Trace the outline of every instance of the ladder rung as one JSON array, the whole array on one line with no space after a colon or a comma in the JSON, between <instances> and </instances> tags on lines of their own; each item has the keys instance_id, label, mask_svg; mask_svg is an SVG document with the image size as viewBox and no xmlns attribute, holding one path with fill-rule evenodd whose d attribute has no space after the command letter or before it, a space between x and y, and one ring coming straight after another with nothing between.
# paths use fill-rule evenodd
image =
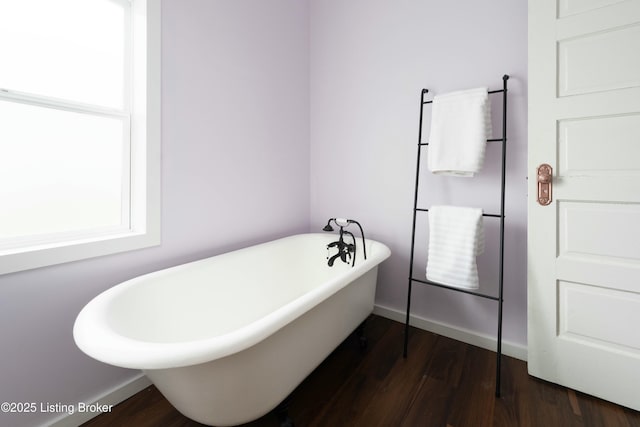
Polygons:
<instances>
[{"instance_id":1,"label":"ladder rung","mask_svg":"<svg viewBox=\"0 0 640 427\"><path fill-rule=\"evenodd\" d=\"M489 94L500 93L505 92L504 88L499 90L494 90L486 92ZM430 101L424 101L423 104L429 104L433 102L433 100L428 100Z\"/></svg>"},{"instance_id":2,"label":"ladder rung","mask_svg":"<svg viewBox=\"0 0 640 427\"><path fill-rule=\"evenodd\" d=\"M496 301L500 301L499 297L488 295L482 293L476 292L462 288L455 287L444 284L422 279L412 278L410 280L429 285L464 293Z\"/></svg>"},{"instance_id":3,"label":"ladder rung","mask_svg":"<svg viewBox=\"0 0 640 427\"><path fill-rule=\"evenodd\" d=\"M506 138L497 138L493 139L487 139L487 142L501 142L506 141ZM422 146L428 146L429 144L428 142L422 143L422 142L417 145Z\"/></svg>"},{"instance_id":4,"label":"ladder rung","mask_svg":"<svg viewBox=\"0 0 640 427\"><path fill-rule=\"evenodd\" d=\"M489 217L502 218L503 216L504 215L497 214L493 214L483 213L482 217ZM414 209L417 211L424 212L428 212L429 210L430 209L419 208Z\"/></svg>"}]
</instances>

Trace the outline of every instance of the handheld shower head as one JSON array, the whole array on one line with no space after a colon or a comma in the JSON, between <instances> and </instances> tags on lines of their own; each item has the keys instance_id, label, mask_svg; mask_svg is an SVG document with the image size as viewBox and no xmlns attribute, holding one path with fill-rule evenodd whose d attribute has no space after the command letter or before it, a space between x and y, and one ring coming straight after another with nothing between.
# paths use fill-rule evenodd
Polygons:
<instances>
[{"instance_id":1,"label":"handheld shower head","mask_svg":"<svg viewBox=\"0 0 640 427\"><path fill-rule=\"evenodd\" d=\"M327 232L331 232L334 231L333 227L331 225L331 221L335 220L333 219L335 218L330 218L327 223L327 224L323 229L323 231Z\"/></svg>"}]
</instances>

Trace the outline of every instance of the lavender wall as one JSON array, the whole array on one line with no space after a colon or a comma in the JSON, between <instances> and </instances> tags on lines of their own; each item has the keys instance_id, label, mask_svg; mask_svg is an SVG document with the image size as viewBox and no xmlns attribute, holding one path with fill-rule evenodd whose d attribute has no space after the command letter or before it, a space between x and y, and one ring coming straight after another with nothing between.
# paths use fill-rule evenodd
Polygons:
<instances>
[{"instance_id":1,"label":"lavender wall","mask_svg":"<svg viewBox=\"0 0 640 427\"><path fill-rule=\"evenodd\" d=\"M297 0L163 0L162 243L160 247L39 269L0 277L0 401L76 404L91 401L106 391L134 377L137 372L107 366L91 359L77 349L72 338L73 321L83 305L100 292L126 279L151 271L293 233L307 231L309 214L308 3ZM0 425L18 427L47 423L62 414L38 413L16 415L0 413Z\"/></svg>"},{"instance_id":2,"label":"lavender wall","mask_svg":"<svg viewBox=\"0 0 640 427\"><path fill-rule=\"evenodd\" d=\"M359 219L371 236L388 244L394 254L381 266L376 304L401 312L405 311L412 216L420 88L427 87L432 94L480 86L502 87L502 74L509 73L509 114L506 209L504 339L519 345L526 346L526 160L527 0L453 1L322 0L311 2L310 38L311 66L311 225L318 229L330 216L346 216ZM499 213L500 181L500 145L488 146L484 171L475 178L435 178L425 173L421 182L420 205L445 204L482 207L489 213ZM412 312L417 316L477 333L496 336L496 306L494 302L444 290L417 285L414 290ZM487 248L479 263L482 292L496 292L498 255L498 222L486 219ZM427 217L420 213L417 239L416 276L424 277L427 237ZM494 128L499 138L500 101L494 97Z\"/></svg>"}]
</instances>

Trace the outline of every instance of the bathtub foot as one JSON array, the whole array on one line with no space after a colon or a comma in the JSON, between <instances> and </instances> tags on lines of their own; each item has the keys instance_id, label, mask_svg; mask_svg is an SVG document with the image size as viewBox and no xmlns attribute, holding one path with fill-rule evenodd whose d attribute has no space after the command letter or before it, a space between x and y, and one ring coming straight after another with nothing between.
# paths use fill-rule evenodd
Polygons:
<instances>
[{"instance_id":1,"label":"bathtub foot","mask_svg":"<svg viewBox=\"0 0 640 427\"><path fill-rule=\"evenodd\" d=\"M284 419L280 419L279 421L280 423L280 427L295 427L293 422L291 418L287 415Z\"/></svg>"},{"instance_id":2,"label":"bathtub foot","mask_svg":"<svg viewBox=\"0 0 640 427\"><path fill-rule=\"evenodd\" d=\"M358 339L359 348L363 350L366 349L368 344L368 340L365 334L365 322L361 323L356 330L356 335Z\"/></svg>"},{"instance_id":3,"label":"bathtub foot","mask_svg":"<svg viewBox=\"0 0 640 427\"><path fill-rule=\"evenodd\" d=\"M368 341L367 337L363 336L359 338L359 345L362 350L366 349L368 345Z\"/></svg>"},{"instance_id":4,"label":"bathtub foot","mask_svg":"<svg viewBox=\"0 0 640 427\"><path fill-rule=\"evenodd\" d=\"M288 410L290 401L290 397L286 397L274 410L276 416L277 416L280 427L294 427L294 424L288 413Z\"/></svg>"}]
</instances>

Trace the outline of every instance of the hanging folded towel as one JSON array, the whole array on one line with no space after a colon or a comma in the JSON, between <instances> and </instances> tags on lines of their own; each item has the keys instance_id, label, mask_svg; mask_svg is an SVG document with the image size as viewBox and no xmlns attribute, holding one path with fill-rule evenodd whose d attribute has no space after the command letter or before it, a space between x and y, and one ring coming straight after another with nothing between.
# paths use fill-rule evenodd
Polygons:
<instances>
[{"instance_id":1,"label":"hanging folded towel","mask_svg":"<svg viewBox=\"0 0 640 427\"><path fill-rule=\"evenodd\" d=\"M476 256L482 253L484 249L484 230L482 218L482 209L478 208L447 206L432 206L429 210L429 233L428 256L426 274L428 280L456 287L475 289L479 288L479 281L476 262Z\"/></svg>"},{"instance_id":2,"label":"hanging folded towel","mask_svg":"<svg viewBox=\"0 0 640 427\"><path fill-rule=\"evenodd\" d=\"M433 98L431 130L430 129L428 169L437 174L471 177L481 169L484 159L486 142L491 136L491 121L490 104L486 87L437 95Z\"/></svg>"}]
</instances>

